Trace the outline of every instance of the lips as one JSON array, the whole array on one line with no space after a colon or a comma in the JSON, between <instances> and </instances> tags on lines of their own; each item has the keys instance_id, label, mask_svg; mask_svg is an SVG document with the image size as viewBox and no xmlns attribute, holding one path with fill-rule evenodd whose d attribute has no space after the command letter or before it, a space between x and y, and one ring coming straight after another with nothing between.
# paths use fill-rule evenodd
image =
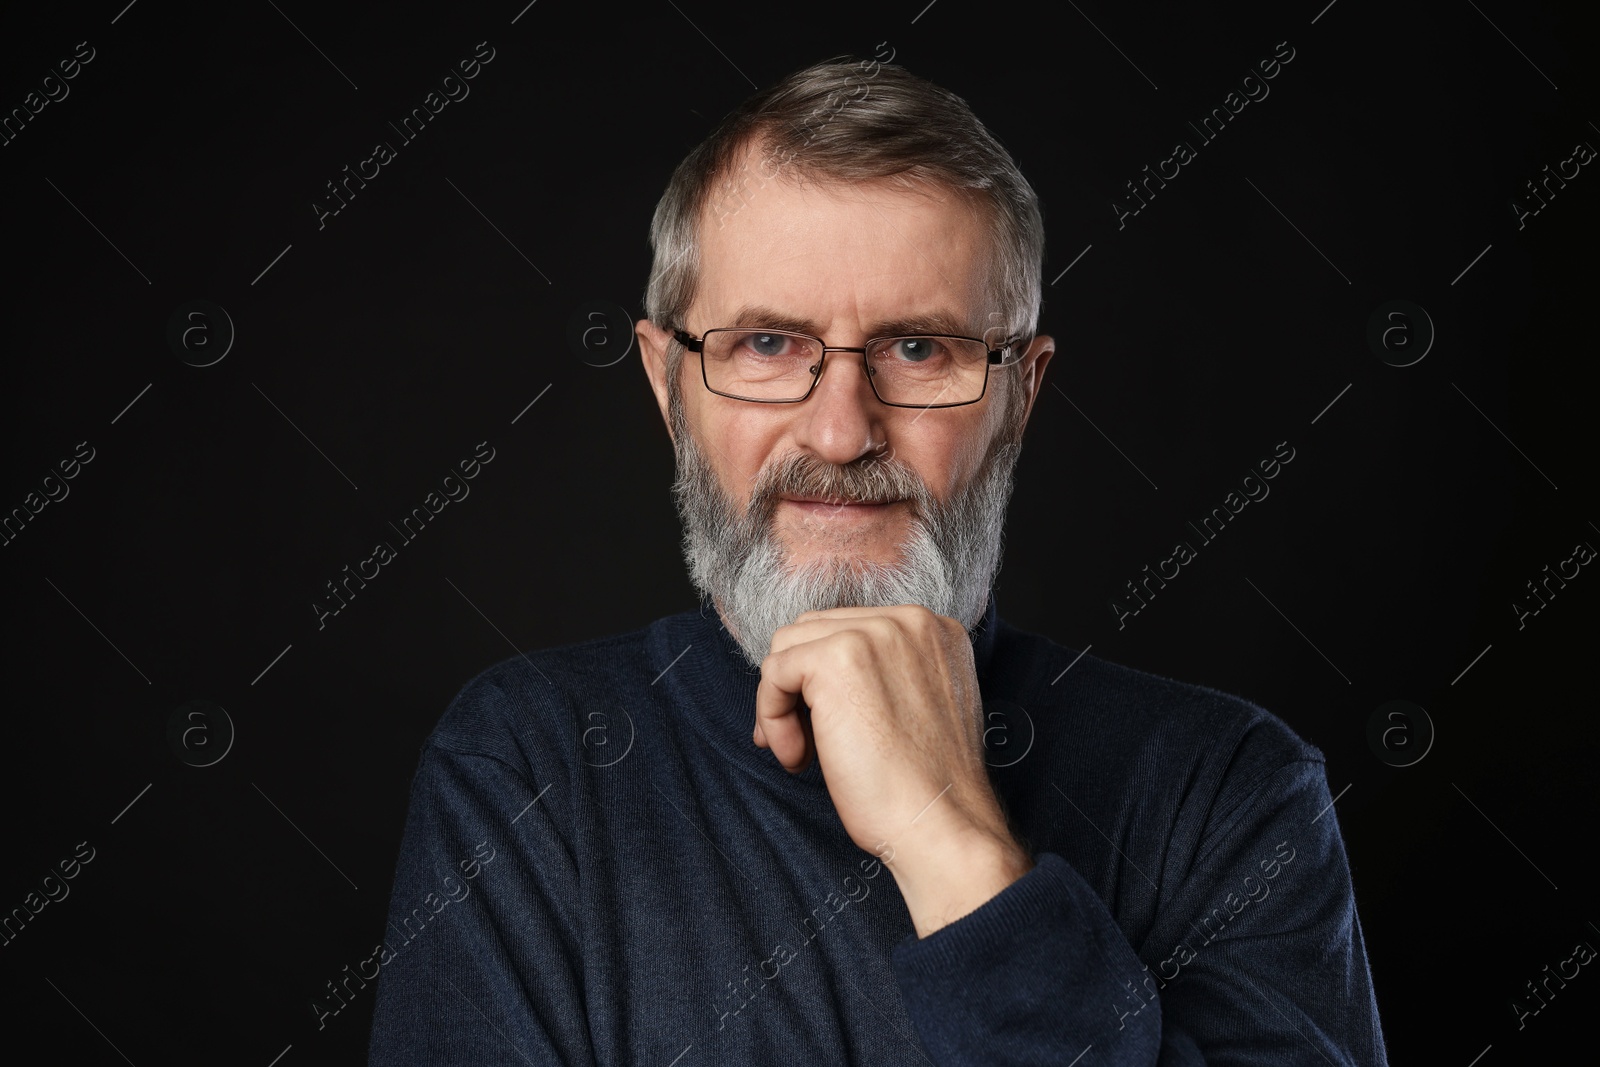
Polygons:
<instances>
[{"instance_id":1,"label":"lips","mask_svg":"<svg viewBox=\"0 0 1600 1067\"><path fill-rule=\"evenodd\" d=\"M897 501L887 499L875 500L851 500L809 496L784 495L779 499L797 503L805 503L820 504L832 506L863 506L889 504Z\"/></svg>"}]
</instances>

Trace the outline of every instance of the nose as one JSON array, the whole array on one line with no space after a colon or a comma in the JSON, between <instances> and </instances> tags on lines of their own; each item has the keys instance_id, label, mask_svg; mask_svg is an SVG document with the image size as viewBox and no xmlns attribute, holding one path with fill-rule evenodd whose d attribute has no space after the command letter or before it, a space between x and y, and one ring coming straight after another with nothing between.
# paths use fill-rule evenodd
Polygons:
<instances>
[{"instance_id":1,"label":"nose","mask_svg":"<svg viewBox=\"0 0 1600 1067\"><path fill-rule=\"evenodd\" d=\"M833 349L825 352L821 376L810 395L800 406L799 420L795 430L796 444L825 461L842 466L881 448L886 436L883 418L888 408L879 402L868 379L862 352Z\"/></svg>"}]
</instances>

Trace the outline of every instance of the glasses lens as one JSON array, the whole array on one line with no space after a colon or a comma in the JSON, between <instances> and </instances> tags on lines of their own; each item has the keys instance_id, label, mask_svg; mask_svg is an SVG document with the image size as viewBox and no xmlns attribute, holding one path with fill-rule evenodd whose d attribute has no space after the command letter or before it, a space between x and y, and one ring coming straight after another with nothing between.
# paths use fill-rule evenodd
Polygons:
<instances>
[{"instance_id":1,"label":"glasses lens","mask_svg":"<svg viewBox=\"0 0 1600 1067\"><path fill-rule=\"evenodd\" d=\"M880 398L886 403L908 405L957 404L974 401L983 394L986 380L988 349L983 342L948 336L914 336L880 340L868 350L867 356L873 375L872 381Z\"/></svg>"},{"instance_id":2,"label":"glasses lens","mask_svg":"<svg viewBox=\"0 0 1600 1067\"><path fill-rule=\"evenodd\" d=\"M799 399L808 393L821 355L821 347L817 339L782 331L753 329L720 329L706 332L703 346L703 358L707 383L715 391L742 398L765 400Z\"/></svg>"}]
</instances>

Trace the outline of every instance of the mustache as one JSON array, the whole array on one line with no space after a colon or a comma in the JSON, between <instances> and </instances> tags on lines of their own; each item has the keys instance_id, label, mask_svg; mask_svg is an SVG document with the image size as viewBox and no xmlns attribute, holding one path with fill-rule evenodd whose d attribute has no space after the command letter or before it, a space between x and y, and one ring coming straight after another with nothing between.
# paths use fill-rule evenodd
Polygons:
<instances>
[{"instance_id":1,"label":"mustache","mask_svg":"<svg viewBox=\"0 0 1600 1067\"><path fill-rule=\"evenodd\" d=\"M908 466L889 455L882 457L869 456L847 465L831 464L801 452L791 452L765 467L751 493L746 518L764 524L772 517L781 496L788 495L817 498L836 503L862 503L906 500L912 503L915 514L925 515L933 501L925 482Z\"/></svg>"}]
</instances>

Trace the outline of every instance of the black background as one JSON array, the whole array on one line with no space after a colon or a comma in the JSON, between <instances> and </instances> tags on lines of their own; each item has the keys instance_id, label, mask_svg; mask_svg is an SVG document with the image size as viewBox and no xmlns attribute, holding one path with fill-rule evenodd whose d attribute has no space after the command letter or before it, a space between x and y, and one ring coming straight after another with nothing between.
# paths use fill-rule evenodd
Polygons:
<instances>
[{"instance_id":1,"label":"black background","mask_svg":"<svg viewBox=\"0 0 1600 1067\"><path fill-rule=\"evenodd\" d=\"M379 939L410 778L422 739L467 678L516 651L610 635L693 605L671 499L672 451L636 356L619 330L568 343L588 301L640 314L650 214L674 164L756 85L828 55L887 56L963 95L1009 148L1042 197L1048 237L1042 329L1060 342L1028 430L996 597L1008 621L1118 662L1239 693L1273 710L1326 752L1392 1057L1396 1062L1541 1062L1585 1044L1600 982L1588 967L1520 1031L1510 1001L1582 941L1600 945L1595 889L1595 605L1600 583L1587 567L1519 630L1524 584L1600 537L1592 438L1597 174L1589 164L1519 230L1511 199L1581 142L1600 146L1590 31L1573 5L1441 4L1065 5L1041 25L1032 4L807 4L735 14L696 3L314 7L289 0L221 6L117 1L0 16L0 106L7 114L85 39L95 59L0 152L5 221L4 510L9 515L82 440L95 457L0 553L7 630L1 910L8 913L84 840L96 856L0 953L8 1046L40 1039L64 1063L353 1063L364 1058L372 991L318 1030L308 1001ZM1215 543L1120 629L1107 602L1283 440L1296 457ZM485 439L496 456L455 502L321 630L310 604ZM1366 742L1369 716L1394 698L1424 706L1437 734L1420 763L1386 767ZM1365 340L1374 309L1397 298L1425 307L1437 337L1420 363L1388 366ZM238 735L214 766L184 765L166 732L173 709L198 698L223 706ZM220 363L188 366L166 340L173 312L196 298L225 307L237 337ZM483 40L495 58L412 144L389 126ZM1295 56L1211 145L1187 130L1282 40ZM1199 156L1120 229L1110 201L1182 138ZM397 159L320 229L311 202L384 139Z\"/></svg>"}]
</instances>

